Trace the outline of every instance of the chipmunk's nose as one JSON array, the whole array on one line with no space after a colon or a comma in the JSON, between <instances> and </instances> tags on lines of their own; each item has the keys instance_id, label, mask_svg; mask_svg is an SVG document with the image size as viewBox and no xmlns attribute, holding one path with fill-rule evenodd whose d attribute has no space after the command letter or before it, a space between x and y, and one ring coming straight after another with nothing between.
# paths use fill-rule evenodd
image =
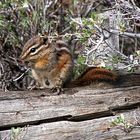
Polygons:
<instances>
[{"instance_id":1,"label":"chipmunk's nose","mask_svg":"<svg viewBox=\"0 0 140 140\"><path fill-rule=\"evenodd\" d=\"M20 55L18 59L19 63L24 64L24 61L21 55Z\"/></svg>"},{"instance_id":2,"label":"chipmunk's nose","mask_svg":"<svg viewBox=\"0 0 140 140\"><path fill-rule=\"evenodd\" d=\"M18 59L18 63L23 64L23 61L20 59Z\"/></svg>"},{"instance_id":3,"label":"chipmunk's nose","mask_svg":"<svg viewBox=\"0 0 140 140\"><path fill-rule=\"evenodd\" d=\"M20 55L18 61L19 59L19 63L26 65L28 65L29 62L25 60L24 59L23 55Z\"/></svg>"}]
</instances>

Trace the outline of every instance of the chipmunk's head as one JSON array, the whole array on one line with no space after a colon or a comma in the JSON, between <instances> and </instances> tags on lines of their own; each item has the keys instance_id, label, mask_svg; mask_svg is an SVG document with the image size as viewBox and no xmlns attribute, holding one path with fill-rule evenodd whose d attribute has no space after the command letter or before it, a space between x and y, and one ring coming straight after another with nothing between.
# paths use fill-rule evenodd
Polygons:
<instances>
[{"instance_id":1,"label":"chipmunk's head","mask_svg":"<svg viewBox=\"0 0 140 140\"><path fill-rule=\"evenodd\" d=\"M25 62L29 64L29 66L33 67L32 66L32 65L43 58L45 59L45 58L47 59L51 54L54 50L54 48L52 47L50 42L47 36L36 36L27 41L23 48L22 52L20 56L20 59Z\"/></svg>"}]
</instances>

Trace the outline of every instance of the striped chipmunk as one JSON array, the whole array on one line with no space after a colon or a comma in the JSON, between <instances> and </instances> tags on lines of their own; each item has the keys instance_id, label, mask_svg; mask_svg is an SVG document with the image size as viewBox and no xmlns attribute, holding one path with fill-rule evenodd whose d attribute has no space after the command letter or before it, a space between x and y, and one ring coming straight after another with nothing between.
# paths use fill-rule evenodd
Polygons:
<instances>
[{"instance_id":1,"label":"striped chipmunk","mask_svg":"<svg viewBox=\"0 0 140 140\"><path fill-rule=\"evenodd\" d=\"M34 37L27 41L27 42L24 46L22 52L20 56L20 59L27 64L31 69L33 78L35 79L40 89L49 88L53 90L51 91L55 91L59 94L63 89L62 90L63 85L69 82L72 73L73 65L73 61L72 56L70 52L67 47L60 47L62 48L56 47L56 43L58 45L65 46L66 44L61 41L54 43L49 40L48 36L34 36Z\"/></svg>"},{"instance_id":2,"label":"striped chipmunk","mask_svg":"<svg viewBox=\"0 0 140 140\"><path fill-rule=\"evenodd\" d=\"M58 94L62 92L64 86L67 87L72 87L86 85L90 83L88 82L101 81L108 81L112 83L113 82L117 80L117 76L113 72L103 68L93 67L87 68L87 70L79 76L76 80L72 80L73 70L73 64L74 66L73 59L73 55L67 45L67 44L62 41L51 42L48 36L35 36L28 40L23 48L22 52L20 56L20 59L31 68L33 78L34 78L37 83L37 85L40 89L49 88L54 92Z\"/></svg>"}]
</instances>

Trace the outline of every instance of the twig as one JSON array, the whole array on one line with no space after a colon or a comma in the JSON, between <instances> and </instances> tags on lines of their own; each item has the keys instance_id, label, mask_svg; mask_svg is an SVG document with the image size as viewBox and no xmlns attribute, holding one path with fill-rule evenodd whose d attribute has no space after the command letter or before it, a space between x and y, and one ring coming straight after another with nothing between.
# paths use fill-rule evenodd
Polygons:
<instances>
[{"instance_id":1,"label":"twig","mask_svg":"<svg viewBox=\"0 0 140 140\"><path fill-rule=\"evenodd\" d=\"M123 57L123 58L128 59L130 58L128 57L120 52L121 51L116 50L115 48L110 46L110 45L106 40L105 42L107 45L108 46L114 51Z\"/></svg>"},{"instance_id":2,"label":"twig","mask_svg":"<svg viewBox=\"0 0 140 140\"><path fill-rule=\"evenodd\" d=\"M27 70L18 77L12 80L12 81L16 82L14 81L17 81L23 77L30 69L29 67Z\"/></svg>"},{"instance_id":3,"label":"twig","mask_svg":"<svg viewBox=\"0 0 140 140\"><path fill-rule=\"evenodd\" d=\"M100 36L100 39L96 45L95 47L94 45L94 48L88 51L87 54L85 63L87 66L89 58L90 54L94 52L94 51L98 49L98 48L102 43L104 40L104 35L102 33ZM96 28L98 28L99 31L101 31L98 27L97 25ZM92 40L91 37L90 40Z\"/></svg>"},{"instance_id":4,"label":"twig","mask_svg":"<svg viewBox=\"0 0 140 140\"><path fill-rule=\"evenodd\" d=\"M122 32L114 29L111 29L110 32L118 35L119 33L119 35L123 35L135 38L140 38L140 33L136 34L136 33Z\"/></svg>"}]
</instances>

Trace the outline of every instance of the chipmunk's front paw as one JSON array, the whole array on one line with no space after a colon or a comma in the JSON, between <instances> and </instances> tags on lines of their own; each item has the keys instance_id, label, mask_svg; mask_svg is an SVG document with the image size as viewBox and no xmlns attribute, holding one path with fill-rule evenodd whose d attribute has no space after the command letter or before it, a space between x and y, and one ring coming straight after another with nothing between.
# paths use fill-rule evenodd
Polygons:
<instances>
[{"instance_id":1,"label":"chipmunk's front paw","mask_svg":"<svg viewBox=\"0 0 140 140\"><path fill-rule=\"evenodd\" d=\"M57 95L64 94L64 92L63 88L58 87L54 87L50 89L52 90L51 91L55 94Z\"/></svg>"}]
</instances>

